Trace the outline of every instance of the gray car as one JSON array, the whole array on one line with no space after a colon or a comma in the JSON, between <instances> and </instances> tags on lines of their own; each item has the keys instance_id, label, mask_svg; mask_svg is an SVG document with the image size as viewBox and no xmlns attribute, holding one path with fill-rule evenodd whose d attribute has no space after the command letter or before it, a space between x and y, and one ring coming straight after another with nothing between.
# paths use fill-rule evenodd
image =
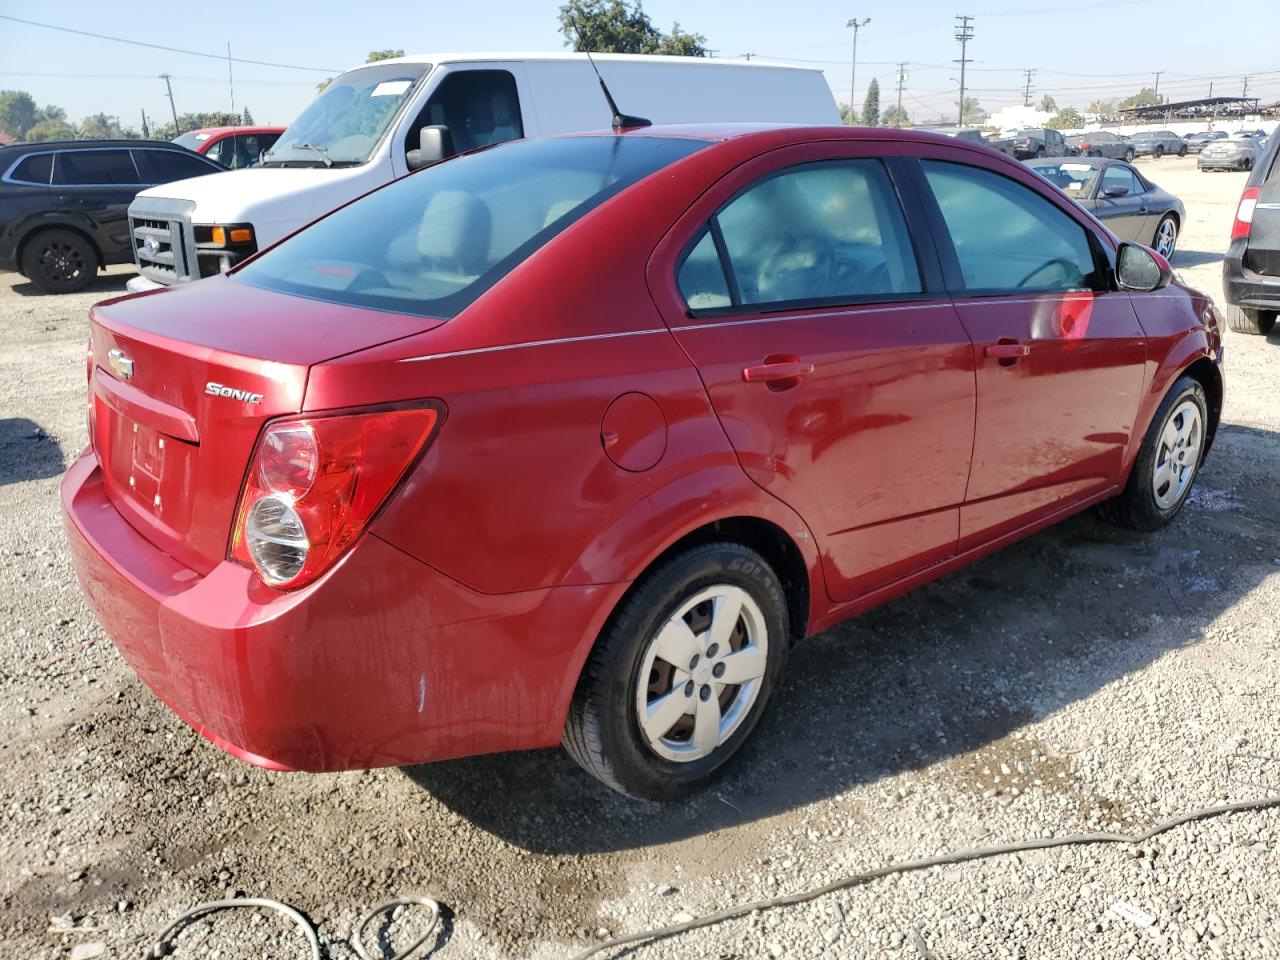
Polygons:
<instances>
[{"instance_id":1,"label":"gray car","mask_svg":"<svg viewBox=\"0 0 1280 960\"><path fill-rule=\"evenodd\" d=\"M1012 140L1012 155L1018 159L1026 159L1036 157L1055 156L1059 157L1068 155L1069 151L1064 137L1059 131L1046 128L1025 128L1017 131Z\"/></svg>"},{"instance_id":2,"label":"gray car","mask_svg":"<svg viewBox=\"0 0 1280 960\"><path fill-rule=\"evenodd\" d=\"M1136 132L1131 138L1130 143L1134 150L1136 156L1150 155L1157 158L1167 155L1185 156L1188 151L1188 147L1186 141L1175 133L1165 130Z\"/></svg>"},{"instance_id":3,"label":"gray car","mask_svg":"<svg viewBox=\"0 0 1280 960\"><path fill-rule=\"evenodd\" d=\"M1224 131L1206 131L1188 134L1184 138L1190 153L1199 153L1204 147L1217 140L1226 139L1229 135Z\"/></svg>"},{"instance_id":4,"label":"gray car","mask_svg":"<svg viewBox=\"0 0 1280 960\"><path fill-rule=\"evenodd\" d=\"M1104 158L1031 159L1027 165L1091 212L1119 238L1148 245L1167 258L1174 253L1181 224L1185 221L1185 208L1180 200L1152 183L1127 162Z\"/></svg>"},{"instance_id":5,"label":"gray car","mask_svg":"<svg viewBox=\"0 0 1280 960\"><path fill-rule=\"evenodd\" d=\"M1263 151L1259 138L1249 133L1234 135L1230 138L1213 141L1202 148L1198 160L1198 169L1203 170L1251 170L1259 159Z\"/></svg>"},{"instance_id":6,"label":"gray car","mask_svg":"<svg viewBox=\"0 0 1280 960\"><path fill-rule=\"evenodd\" d=\"M1129 142L1116 134L1105 131L1092 131L1084 133L1066 136L1066 142L1068 146L1075 149L1078 155L1133 160L1136 154Z\"/></svg>"}]
</instances>

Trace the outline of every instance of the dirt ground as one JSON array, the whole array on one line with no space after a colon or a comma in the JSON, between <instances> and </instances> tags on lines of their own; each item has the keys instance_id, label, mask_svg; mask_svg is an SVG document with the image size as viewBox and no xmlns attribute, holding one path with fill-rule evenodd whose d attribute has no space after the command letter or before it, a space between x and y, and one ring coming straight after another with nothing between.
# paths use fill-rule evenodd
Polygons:
<instances>
[{"instance_id":1,"label":"dirt ground","mask_svg":"<svg viewBox=\"0 0 1280 960\"><path fill-rule=\"evenodd\" d=\"M1280 792L1280 329L1268 339L1227 334L1227 394L1222 427L1193 499L1176 524L1154 536L1128 535L1085 514L796 648L776 702L735 770L707 794L667 808L614 797L556 751L326 776L272 774L248 767L212 748L161 706L123 663L83 602L68 563L58 510L58 477L84 444L84 358L87 306L121 290L129 272L118 268L83 295L45 298L15 274L0 275L0 957L137 957L184 907L228 893L275 897L298 906L321 927L332 957L352 957L349 928L366 907L402 892L431 893L452 909L434 944L444 958L566 957L604 937L706 913L738 901L806 889L883 863L983 845L1097 829L1135 830L1186 808ZM1147 844L1049 850L902 876L615 955L654 958L1280 956L1280 810L1183 826ZM1188 208L1175 265L1188 282L1221 297L1220 263L1243 175L1197 173L1192 159L1144 161L1141 167ZM180 939L177 956L306 958L303 942L283 921L239 911L194 924ZM386 935L402 945L420 919L409 912Z\"/></svg>"}]
</instances>

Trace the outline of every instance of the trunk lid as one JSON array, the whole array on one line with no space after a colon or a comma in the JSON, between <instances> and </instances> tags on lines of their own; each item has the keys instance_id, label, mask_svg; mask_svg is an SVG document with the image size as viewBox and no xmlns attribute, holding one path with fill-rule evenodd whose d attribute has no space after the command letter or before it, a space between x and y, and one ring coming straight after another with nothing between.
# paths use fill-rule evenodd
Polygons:
<instances>
[{"instance_id":1,"label":"trunk lid","mask_svg":"<svg viewBox=\"0 0 1280 960\"><path fill-rule=\"evenodd\" d=\"M259 431L267 419L300 411L311 365L438 326L441 320L372 311L292 297L258 289L224 276L101 304L90 311L92 441L107 492L121 514L150 542L192 570L205 575L225 557L237 498Z\"/></svg>"}]
</instances>

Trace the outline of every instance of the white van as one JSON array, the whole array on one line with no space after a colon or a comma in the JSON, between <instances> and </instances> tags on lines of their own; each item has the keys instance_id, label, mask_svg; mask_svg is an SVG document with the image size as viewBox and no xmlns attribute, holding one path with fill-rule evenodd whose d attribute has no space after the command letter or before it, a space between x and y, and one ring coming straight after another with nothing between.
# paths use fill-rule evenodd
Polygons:
<instances>
[{"instance_id":1,"label":"white van","mask_svg":"<svg viewBox=\"0 0 1280 960\"><path fill-rule=\"evenodd\" d=\"M405 57L361 66L335 78L281 136L259 166L170 183L140 192L129 208L130 227L140 276L129 281L128 289L135 292L214 275L330 210L441 155L517 138L607 127L614 118L585 54L556 54L442 54ZM600 54L593 59L621 111L660 123L726 121L837 124L840 117L830 90L819 70L767 63L696 58Z\"/></svg>"}]
</instances>

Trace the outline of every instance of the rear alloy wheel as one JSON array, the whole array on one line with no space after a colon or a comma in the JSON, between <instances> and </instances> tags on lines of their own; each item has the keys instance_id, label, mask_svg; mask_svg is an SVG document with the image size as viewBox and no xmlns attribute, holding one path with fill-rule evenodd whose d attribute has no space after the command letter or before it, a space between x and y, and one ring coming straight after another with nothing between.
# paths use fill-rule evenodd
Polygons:
<instances>
[{"instance_id":1,"label":"rear alloy wheel","mask_svg":"<svg viewBox=\"0 0 1280 960\"><path fill-rule=\"evenodd\" d=\"M1127 162L1133 162L1135 158L1135 153L1133 149L1126 149L1124 156L1124 160Z\"/></svg>"},{"instance_id":2,"label":"rear alloy wheel","mask_svg":"<svg viewBox=\"0 0 1280 960\"><path fill-rule=\"evenodd\" d=\"M1191 491L1207 447L1209 421L1203 386L1193 377L1185 374L1175 382L1158 409L1140 449L1124 491L1118 496L1099 505L1099 513L1110 522L1141 531L1153 531L1164 527L1179 513Z\"/></svg>"},{"instance_id":3,"label":"rear alloy wheel","mask_svg":"<svg viewBox=\"0 0 1280 960\"><path fill-rule=\"evenodd\" d=\"M1262 311L1228 304L1223 311L1224 316L1228 326L1233 332L1252 335L1265 335L1269 333L1276 323L1277 315L1275 311Z\"/></svg>"},{"instance_id":4,"label":"rear alloy wheel","mask_svg":"<svg viewBox=\"0 0 1280 960\"><path fill-rule=\"evenodd\" d=\"M1167 215L1160 220L1154 235L1152 245L1153 249L1162 256L1167 259L1171 258L1175 252L1178 234L1178 227L1176 218L1171 215Z\"/></svg>"},{"instance_id":5,"label":"rear alloy wheel","mask_svg":"<svg viewBox=\"0 0 1280 960\"><path fill-rule=\"evenodd\" d=\"M72 293L85 289L95 277L99 265L96 251L82 236L72 231L55 229L43 231L25 242L22 257L23 274L43 292L55 294Z\"/></svg>"},{"instance_id":6,"label":"rear alloy wheel","mask_svg":"<svg viewBox=\"0 0 1280 960\"><path fill-rule=\"evenodd\" d=\"M699 789L733 756L753 730L779 677L789 641L786 601L776 574L757 553L736 543L714 543L681 553L643 578L610 623L588 659L571 707L562 742L578 763L611 788L635 797L653 800L673 800Z\"/></svg>"}]
</instances>

